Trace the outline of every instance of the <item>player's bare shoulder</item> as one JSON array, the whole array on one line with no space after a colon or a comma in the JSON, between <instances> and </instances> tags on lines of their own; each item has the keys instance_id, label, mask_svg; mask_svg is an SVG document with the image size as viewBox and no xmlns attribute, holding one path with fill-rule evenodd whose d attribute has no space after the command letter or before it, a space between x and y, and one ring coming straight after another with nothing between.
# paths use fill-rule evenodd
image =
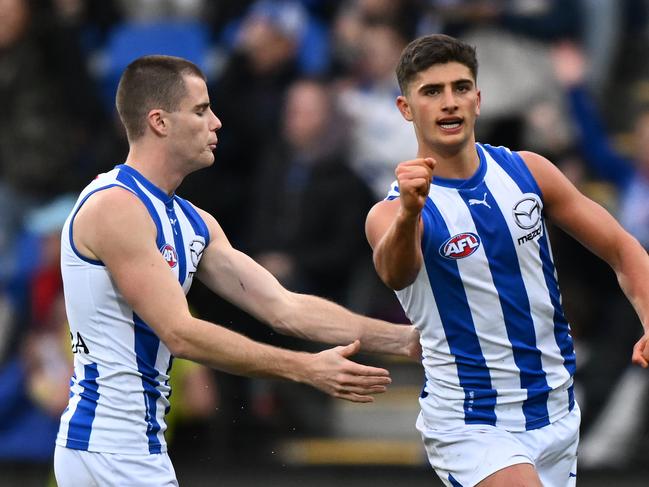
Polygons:
<instances>
[{"instance_id":1,"label":"player's bare shoulder","mask_svg":"<svg viewBox=\"0 0 649 487\"><path fill-rule=\"evenodd\" d=\"M553 206L556 203L561 203L576 191L574 187L560 169L549 160L540 154L528 151L520 151L518 153L525 163L535 180L542 194L546 208Z\"/></svg>"},{"instance_id":2,"label":"player's bare shoulder","mask_svg":"<svg viewBox=\"0 0 649 487\"><path fill-rule=\"evenodd\" d=\"M371 246L374 247L392 223L396 217L400 208L400 203L399 198L388 200L383 200L376 203L370 210L366 218L365 230L367 239Z\"/></svg>"},{"instance_id":3,"label":"player's bare shoulder","mask_svg":"<svg viewBox=\"0 0 649 487\"><path fill-rule=\"evenodd\" d=\"M74 218L72 227L74 243L80 253L88 258L95 259L99 257L96 250L105 243L118 240L120 236L130 232L139 231L148 232L155 236L156 228L143 202L130 190L121 186L113 186L91 194L79 209Z\"/></svg>"}]
</instances>

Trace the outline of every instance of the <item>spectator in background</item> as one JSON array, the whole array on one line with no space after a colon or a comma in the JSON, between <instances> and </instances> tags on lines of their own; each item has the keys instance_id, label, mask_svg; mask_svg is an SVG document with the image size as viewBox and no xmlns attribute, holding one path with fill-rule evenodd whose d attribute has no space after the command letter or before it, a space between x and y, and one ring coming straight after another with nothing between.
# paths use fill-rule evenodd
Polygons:
<instances>
[{"instance_id":1,"label":"spectator in background","mask_svg":"<svg viewBox=\"0 0 649 487\"><path fill-rule=\"evenodd\" d=\"M645 249L649 249L649 105L638 106L632 136L633 155L629 157L619 152L615 147L587 87L589 76L583 51L576 44L564 43L554 50L554 67L557 78L565 90L577 136L577 142L586 163L595 177L608 182L617 190L618 198L616 216L625 229L640 241ZM591 402L601 407L597 409L598 415L582 442L580 460L585 465L591 467L624 467L634 457L630 454L635 448L638 436L646 426L646 409L644 405L649 394L649 381L626 363L614 359L606 362L604 369L597 374L597 381L607 383L617 380L614 393L603 393L595 386L591 392L587 387L587 393L592 392ZM638 337L625 334L623 340L615 339L611 342L610 325L606 327L592 346L596 355L600 348L610 354L612 349L623 350ZM608 323L623 321L638 322L637 318L624 300L613 296L608 307L612 309Z\"/></svg>"},{"instance_id":2,"label":"spectator in background","mask_svg":"<svg viewBox=\"0 0 649 487\"><path fill-rule=\"evenodd\" d=\"M346 299L346 287L358 261L369 258L367 246L358 231L362 232L365 216L372 203L372 196L368 188L349 167L348 126L338 111L328 85L314 80L299 79L289 87L283 111L281 137L264 150L256 178L255 205L251 221L251 251L255 259L274 274L286 287L297 291L319 294L340 302Z\"/></svg>"},{"instance_id":3,"label":"spectator in background","mask_svg":"<svg viewBox=\"0 0 649 487\"><path fill-rule=\"evenodd\" d=\"M20 308L14 324L18 336L9 349L7 358L0 368L0 466L3 482L10 485L44 485L50 475L55 436L58 430L59 416L67 404L69 379L72 369L72 363L60 271L60 234L62 225L74 201L67 196L62 196L26 215L25 233L33 244L25 246L33 250L23 258L31 260L20 265L20 279L24 288L21 299L16 303Z\"/></svg>"},{"instance_id":4,"label":"spectator in background","mask_svg":"<svg viewBox=\"0 0 649 487\"><path fill-rule=\"evenodd\" d=\"M46 59L39 43L32 16L33 12L27 0L0 0L0 101L3 111L3 116L0 121L0 282L11 270L11 251L14 239L21 228L24 215L53 196L71 189L75 181L74 158L71 133L74 126L68 116L57 80L47 68Z\"/></svg>"},{"instance_id":5,"label":"spectator in background","mask_svg":"<svg viewBox=\"0 0 649 487\"><path fill-rule=\"evenodd\" d=\"M386 189L394 179L394 171L397 162L406 158L416 150L416 143L412 135L412 127L403 123L394 102L399 90L394 70L400 54L406 42L397 29L389 24L363 24L358 46L358 63L347 82L342 81L339 97L339 102L342 109L352 122L351 132L352 136L351 161L352 166L357 173L373 191L375 201L383 198Z\"/></svg>"},{"instance_id":6,"label":"spectator in background","mask_svg":"<svg viewBox=\"0 0 649 487\"><path fill-rule=\"evenodd\" d=\"M318 294L358 310L359 300L349 301L350 281L366 267L371 271L369 249L362 237L365 215L373 202L370 190L349 166L348 124L337 108L331 89L325 82L301 77L289 86L282 110L281 135L264 149L252 185L254 197L247 239L252 257L274 275L285 287L294 291ZM254 430L258 433L263 426L276 432L290 427L301 434L326 435L330 428L330 401L317 397L307 388L275 382L253 380L241 386L249 398L248 404L259 423ZM275 334L265 338L267 342L277 346L314 350L314 344Z\"/></svg>"},{"instance_id":7,"label":"spectator in background","mask_svg":"<svg viewBox=\"0 0 649 487\"><path fill-rule=\"evenodd\" d=\"M241 222L246 221L250 201L244 188L248 186L248 175L255 172L262 148L278 135L277 124L286 87L298 76L297 57L298 41L306 23L306 12L300 4L293 2L257 2L251 6L243 20L231 52L220 75L210 87L210 97L219 107L224 124L222 131L223 141L216 167L209 168L199 177L191 176L185 181L183 189L196 204L219 216L219 221L235 243L241 244L244 230ZM219 183L223 191L214 192L217 170Z\"/></svg>"}]
</instances>

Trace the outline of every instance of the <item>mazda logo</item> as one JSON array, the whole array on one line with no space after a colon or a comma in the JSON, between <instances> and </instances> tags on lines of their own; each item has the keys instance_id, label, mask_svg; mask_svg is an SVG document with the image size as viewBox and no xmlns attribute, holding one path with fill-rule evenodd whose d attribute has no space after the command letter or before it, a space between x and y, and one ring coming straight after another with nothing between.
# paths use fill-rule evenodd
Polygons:
<instances>
[{"instance_id":1,"label":"mazda logo","mask_svg":"<svg viewBox=\"0 0 649 487\"><path fill-rule=\"evenodd\" d=\"M537 226L541 218L541 204L537 196L528 196L516 203L513 208L513 214L516 224L521 228L527 230L531 229Z\"/></svg>"}]
</instances>

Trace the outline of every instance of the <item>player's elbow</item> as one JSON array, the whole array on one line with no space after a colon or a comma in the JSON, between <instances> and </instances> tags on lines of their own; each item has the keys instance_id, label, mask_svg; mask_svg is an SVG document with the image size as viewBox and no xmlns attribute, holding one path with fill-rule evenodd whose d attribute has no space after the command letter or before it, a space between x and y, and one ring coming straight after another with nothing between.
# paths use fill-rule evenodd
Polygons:
<instances>
[{"instance_id":1,"label":"player's elbow","mask_svg":"<svg viewBox=\"0 0 649 487\"><path fill-rule=\"evenodd\" d=\"M191 342L190 335L186 332L190 324L185 325L179 324L176 324L164 327L165 331L164 333L160 338L161 340L169 350L174 357L184 359L192 359L191 355L192 355L193 346Z\"/></svg>"},{"instance_id":2,"label":"player's elbow","mask_svg":"<svg viewBox=\"0 0 649 487\"><path fill-rule=\"evenodd\" d=\"M295 318L301 312L300 308L300 294L292 293L287 291L283 296L281 305L274 306L270 314L268 322L272 329L279 334L290 336L299 336L299 329L296 328Z\"/></svg>"},{"instance_id":3,"label":"player's elbow","mask_svg":"<svg viewBox=\"0 0 649 487\"><path fill-rule=\"evenodd\" d=\"M415 280L418 273L418 267L394 266L386 265L386 263L375 258L374 264L379 276L385 285L391 289L397 291L401 290L412 284Z\"/></svg>"},{"instance_id":4,"label":"player's elbow","mask_svg":"<svg viewBox=\"0 0 649 487\"><path fill-rule=\"evenodd\" d=\"M387 274L379 274L382 280L386 286L395 291L399 291L407 287L413 283L417 275L412 276L408 276L391 274L385 273Z\"/></svg>"}]
</instances>

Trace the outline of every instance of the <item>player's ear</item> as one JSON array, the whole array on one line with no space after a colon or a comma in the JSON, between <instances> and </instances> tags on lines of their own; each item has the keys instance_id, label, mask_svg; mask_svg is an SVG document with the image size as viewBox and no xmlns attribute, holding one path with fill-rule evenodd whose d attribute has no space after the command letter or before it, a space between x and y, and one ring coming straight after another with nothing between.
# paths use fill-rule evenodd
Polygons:
<instances>
[{"instance_id":1,"label":"player's ear","mask_svg":"<svg viewBox=\"0 0 649 487\"><path fill-rule=\"evenodd\" d=\"M153 109L148 113L147 118L147 122L152 131L158 135L163 136L167 135L168 126L168 122L165 116L166 115L164 111L160 109Z\"/></svg>"},{"instance_id":2,"label":"player's ear","mask_svg":"<svg viewBox=\"0 0 649 487\"><path fill-rule=\"evenodd\" d=\"M476 116L479 116L480 114L481 100L481 92L478 88L477 93L476 114Z\"/></svg>"},{"instance_id":3,"label":"player's ear","mask_svg":"<svg viewBox=\"0 0 649 487\"><path fill-rule=\"evenodd\" d=\"M397 107L404 118L404 119L408 121L412 121L413 119L409 103L406 97L401 95L397 97L396 102Z\"/></svg>"}]
</instances>

